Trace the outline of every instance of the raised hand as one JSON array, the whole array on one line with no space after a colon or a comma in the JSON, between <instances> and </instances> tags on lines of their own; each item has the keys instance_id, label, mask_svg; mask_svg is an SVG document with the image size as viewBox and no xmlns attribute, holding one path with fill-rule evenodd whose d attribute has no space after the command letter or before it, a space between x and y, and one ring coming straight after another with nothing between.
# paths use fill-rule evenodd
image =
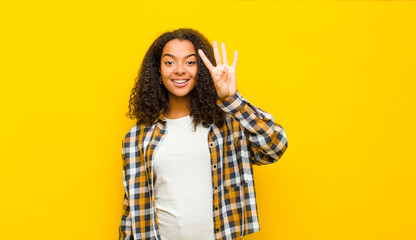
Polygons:
<instances>
[{"instance_id":1,"label":"raised hand","mask_svg":"<svg viewBox=\"0 0 416 240\"><path fill-rule=\"evenodd\" d=\"M198 49L198 52L203 61L205 65L209 70L213 79L216 90L219 97L222 101L226 101L236 93L236 69L238 53L236 50L234 53L234 58L231 66L228 65L228 61L224 42L221 46L223 62L221 59L216 41L213 41L213 48L216 64L214 67L201 49Z\"/></svg>"}]
</instances>

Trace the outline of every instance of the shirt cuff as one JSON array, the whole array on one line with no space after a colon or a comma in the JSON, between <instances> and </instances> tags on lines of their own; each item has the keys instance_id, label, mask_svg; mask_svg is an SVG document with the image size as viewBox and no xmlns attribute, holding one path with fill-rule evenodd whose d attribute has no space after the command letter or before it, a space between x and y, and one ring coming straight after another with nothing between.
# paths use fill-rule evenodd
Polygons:
<instances>
[{"instance_id":1,"label":"shirt cuff","mask_svg":"<svg viewBox=\"0 0 416 240\"><path fill-rule=\"evenodd\" d=\"M217 100L217 104L221 110L225 112L226 113L235 113L239 112L240 109L243 109L246 104L244 96L243 98L237 90L236 92L229 100L225 101L224 102L219 99Z\"/></svg>"}]
</instances>

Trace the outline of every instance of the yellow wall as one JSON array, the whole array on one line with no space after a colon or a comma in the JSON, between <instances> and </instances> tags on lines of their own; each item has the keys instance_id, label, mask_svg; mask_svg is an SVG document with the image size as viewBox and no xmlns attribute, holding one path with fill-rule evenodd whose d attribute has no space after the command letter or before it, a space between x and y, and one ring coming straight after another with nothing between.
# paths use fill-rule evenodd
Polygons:
<instances>
[{"instance_id":1,"label":"yellow wall","mask_svg":"<svg viewBox=\"0 0 416 240\"><path fill-rule=\"evenodd\" d=\"M135 123L126 117L129 95L142 57L154 38L164 31L182 27L197 28L211 40L225 41L230 56L233 50L240 51L237 72L238 90L252 103L272 113L287 132L290 147L281 161L273 165L254 168L261 230L244 239L321 240L416 239L415 142L416 6L414 2L327 2L228 1L156 2L122 1L54 1L38 0L34 1L1 1L0 6L1 36L0 40L1 168L0 239L48 239L71 240L116 239L121 211L123 191L121 169L121 139Z\"/></svg>"}]
</instances>

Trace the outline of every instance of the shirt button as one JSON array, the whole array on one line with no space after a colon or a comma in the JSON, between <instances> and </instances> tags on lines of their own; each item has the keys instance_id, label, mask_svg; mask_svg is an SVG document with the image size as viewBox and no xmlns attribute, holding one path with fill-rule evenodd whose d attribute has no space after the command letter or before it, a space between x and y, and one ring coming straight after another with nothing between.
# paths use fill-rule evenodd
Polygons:
<instances>
[{"instance_id":1,"label":"shirt button","mask_svg":"<svg viewBox=\"0 0 416 240\"><path fill-rule=\"evenodd\" d=\"M218 209L218 207L215 207L216 212Z\"/></svg>"},{"instance_id":2,"label":"shirt button","mask_svg":"<svg viewBox=\"0 0 416 240\"><path fill-rule=\"evenodd\" d=\"M218 229L217 227L216 232L219 232L219 228Z\"/></svg>"},{"instance_id":3,"label":"shirt button","mask_svg":"<svg viewBox=\"0 0 416 240\"><path fill-rule=\"evenodd\" d=\"M213 188L216 190L219 188L215 187Z\"/></svg>"},{"instance_id":4,"label":"shirt button","mask_svg":"<svg viewBox=\"0 0 416 240\"><path fill-rule=\"evenodd\" d=\"M209 143L210 147L214 147L214 143L212 142Z\"/></svg>"},{"instance_id":5,"label":"shirt button","mask_svg":"<svg viewBox=\"0 0 416 240\"><path fill-rule=\"evenodd\" d=\"M216 169L217 167L217 165L213 165L213 168Z\"/></svg>"}]
</instances>

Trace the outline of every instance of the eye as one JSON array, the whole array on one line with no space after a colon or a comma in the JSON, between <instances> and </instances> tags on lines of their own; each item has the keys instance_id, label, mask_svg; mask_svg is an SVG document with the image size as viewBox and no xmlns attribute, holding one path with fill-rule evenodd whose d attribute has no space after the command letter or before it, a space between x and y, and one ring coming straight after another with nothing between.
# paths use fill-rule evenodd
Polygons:
<instances>
[{"instance_id":1,"label":"eye","mask_svg":"<svg viewBox=\"0 0 416 240\"><path fill-rule=\"evenodd\" d=\"M166 61L165 64L168 65L173 65L173 62L169 61Z\"/></svg>"},{"instance_id":2,"label":"eye","mask_svg":"<svg viewBox=\"0 0 416 240\"><path fill-rule=\"evenodd\" d=\"M187 64L189 65L193 65L197 62L193 61L188 61Z\"/></svg>"}]
</instances>

